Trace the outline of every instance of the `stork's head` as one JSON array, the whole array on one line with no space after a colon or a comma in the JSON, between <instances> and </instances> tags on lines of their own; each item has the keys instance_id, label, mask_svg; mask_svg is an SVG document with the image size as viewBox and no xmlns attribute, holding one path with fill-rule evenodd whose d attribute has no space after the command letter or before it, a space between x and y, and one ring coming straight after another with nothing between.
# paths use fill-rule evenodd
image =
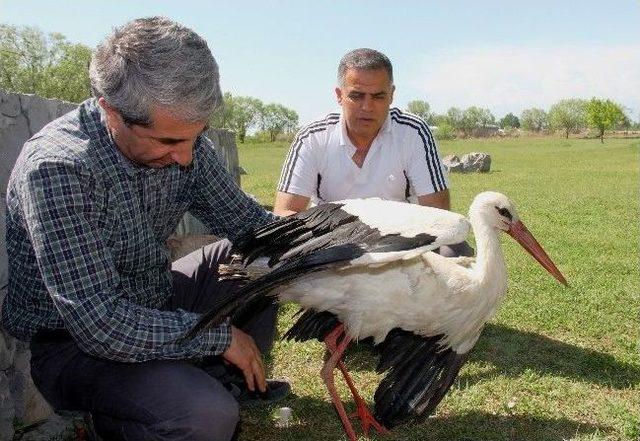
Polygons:
<instances>
[{"instance_id":1,"label":"stork's head","mask_svg":"<svg viewBox=\"0 0 640 441\"><path fill-rule=\"evenodd\" d=\"M504 195L497 192L484 192L477 195L471 205L469 215L472 224L478 223L486 225L505 232L511 236L526 250L553 276L564 285L568 285L566 280L541 246L519 218L513 202Z\"/></svg>"},{"instance_id":2,"label":"stork's head","mask_svg":"<svg viewBox=\"0 0 640 441\"><path fill-rule=\"evenodd\" d=\"M519 222L519 218L514 204L503 194L496 192L487 191L478 194L475 198L470 208L469 215L471 220L480 220L484 224L499 230L507 232L514 223Z\"/></svg>"}]
</instances>

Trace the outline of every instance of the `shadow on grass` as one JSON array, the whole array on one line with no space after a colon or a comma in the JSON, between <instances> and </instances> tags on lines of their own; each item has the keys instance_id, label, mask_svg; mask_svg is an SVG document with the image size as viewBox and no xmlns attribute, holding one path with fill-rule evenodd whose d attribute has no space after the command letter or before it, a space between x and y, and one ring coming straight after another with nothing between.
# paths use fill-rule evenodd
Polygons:
<instances>
[{"instance_id":1,"label":"shadow on grass","mask_svg":"<svg viewBox=\"0 0 640 441\"><path fill-rule=\"evenodd\" d=\"M466 440L522 440L537 441L562 440L595 433L609 433L613 430L608 427L578 422L564 418L559 419L539 417L528 415L496 415L484 412L473 411L460 414L435 416L417 423L408 423L397 426L387 436L379 436L373 431L371 440L418 440L427 439L435 441ZM251 408L243 410L241 428L238 441L252 441L256 440L275 441L322 441L346 439L339 419L330 402L314 398L293 396L275 406L268 408ZM277 407L287 406L293 409L293 417L288 427L279 427L274 417ZM346 403L347 412L353 411L353 403ZM359 433L360 427L356 422L354 426Z\"/></svg>"},{"instance_id":2,"label":"shadow on grass","mask_svg":"<svg viewBox=\"0 0 640 441\"><path fill-rule=\"evenodd\" d=\"M613 429L605 426L584 423L564 418L547 418L539 416L525 415L496 415L484 412L474 411L461 414L447 415L432 417L418 425L399 426L394 432L398 432L396 440L415 440L419 439L468 441L483 440L510 440L544 441L572 439L595 433L611 433Z\"/></svg>"},{"instance_id":3,"label":"shadow on grass","mask_svg":"<svg viewBox=\"0 0 640 441\"><path fill-rule=\"evenodd\" d=\"M495 375L496 371L502 375L516 377L531 371L541 375L555 375L617 389L622 389L640 384L640 370L637 366L619 361L607 354L569 344L533 333L516 330L503 325L488 324L471 354L469 362L483 362L495 366L495 371L474 375L464 375L464 383L473 384L490 375ZM376 367L377 357L372 354L370 341L365 340L356 344L352 344L346 353L345 359L350 370L359 371L374 371Z\"/></svg>"},{"instance_id":4,"label":"shadow on grass","mask_svg":"<svg viewBox=\"0 0 640 441\"><path fill-rule=\"evenodd\" d=\"M503 325L488 324L471 355L470 361L482 361L496 366L496 370L507 376L519 376L525 371L533 371L542 375L556 375L618 389L640 384L640 369L636 366L618 360L607 354L569 344L530 332L519 331Z\"/></svg>"}]
</instances>

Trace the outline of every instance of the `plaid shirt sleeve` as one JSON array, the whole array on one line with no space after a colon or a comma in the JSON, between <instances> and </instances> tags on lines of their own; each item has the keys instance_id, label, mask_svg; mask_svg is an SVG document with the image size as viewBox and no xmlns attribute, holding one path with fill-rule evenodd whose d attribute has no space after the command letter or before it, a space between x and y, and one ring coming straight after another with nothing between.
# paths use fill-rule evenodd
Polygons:
<instances>
[{"instance_id":1,"label":"plaid shirt sleeve","mask_svg":"<svg viewBox=\"0 0 640 441\"><path fill-rule=\"evenodd\" d=\"M256 201L243 192L219 160L209 140L203 137L204 146L199 166L200 172L195 187L194 205L190 211L211 229L212 233L218 236L227 237L232 242L243 233L250 229L259 227L275 220L276 216L266 210Z\"/></svg>"},{"instance_id":2,"label":"plaid shirt sleeve","mask_svg":"<svg viewBox=\"0 0 640 441\"><path fill-rule=\"evenodd\" d=\"M231 338L229 326L225 325L210 330L191 340L180 338L198 321L199 315L181 310L175 311L162 311L141 306L126 300L128 294L122 291L119 274L115 267L114 260L102 237L96 233L103 207L91 193L96 188L91 174L81 166L68 159L37 161L22 177L20 199L26 225L45 286L67 328L81 348L89 354L118 361L128 362L155 359L181 359L221 353L229 346Z\"/></svg>"}]
</instances>

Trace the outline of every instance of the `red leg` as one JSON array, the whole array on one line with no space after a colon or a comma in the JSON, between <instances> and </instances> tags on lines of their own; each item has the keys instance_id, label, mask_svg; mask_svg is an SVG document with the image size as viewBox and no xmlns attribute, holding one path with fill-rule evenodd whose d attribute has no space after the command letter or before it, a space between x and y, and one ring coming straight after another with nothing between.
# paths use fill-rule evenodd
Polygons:
<instances>
[{"instance_id":1,"label":"red leg","mask_svg":"<svg viewBox=\"0 0 640 441\"><path fill-rule=\"evenodd\" d=\"M336 409L343 424L344 429L350 441L357 441L357 437L352 425L348 417L335 387L334 376L334 370L350 340L350 337L344 334L344 326L340 323L325 339L325 343L332 355L326 360L321 372L322 377L326 385ZM345 337L338 343L338 339L341 335Z\"/></svg>"},{"instance_id":2,"label":"red leg","mask_svg":"<svg viewBox=\"0 0 640 441\"><path fill-rule=\"evenodd\" d=\"M351 377L342 360L342 356L351 339L344 333L344 325L340 324L325 338L326 347L332 356L326 360L325 367L333 359L331 370L331 378L332 386L335 392L335 386L333 376L333 371L336 366L340 369L351 392L357 407L357 411L347 417L359 417L363 431L367 437L371 426L375 428L377 432L383 434L389 431L377 421L375 419L367 407L365 402L359 394ZM353 431L352 425L347 426L344 422L343 416L337 406L336 407L345 427L345 430L349 436L349 430ZM345 411L342 402L338 399L342 410ZM339 342L341 336L343 340ZM327 387L330 387L327 382Z\"/></svg>"},{"instance_id":3,"label":"red leg","mask_svg":"<svg viewBox=\"0 0 640 441\"><path fill-rule=\"evenodd\" d=\"M371 426L380 434L388 433L388 430L377 421L371 413L366 404L359 394L342 360L338 360L338 366L342 373L355 401L357 408L356 412L349 415L350 418L357 417L359 418L364 433L368 438L370 426Z\"/></svg>"}]
</instances>

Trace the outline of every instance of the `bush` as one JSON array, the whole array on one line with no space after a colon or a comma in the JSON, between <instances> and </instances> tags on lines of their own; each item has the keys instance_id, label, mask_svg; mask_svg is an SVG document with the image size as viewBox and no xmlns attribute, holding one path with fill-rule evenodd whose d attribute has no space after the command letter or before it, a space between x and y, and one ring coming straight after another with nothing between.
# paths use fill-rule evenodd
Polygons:
<instances>
[{"instance_id":1,"label":"bush","mask_svg":"<svg viewBox=\"0 0 640 441\"><path fill-rule=\"evenodd\" d=\"M434 131L434 135L437 140L450 140L456 137L455 133L455 129L449 123L443 122L437 126Z\"/></svg>"}]
</instances>

